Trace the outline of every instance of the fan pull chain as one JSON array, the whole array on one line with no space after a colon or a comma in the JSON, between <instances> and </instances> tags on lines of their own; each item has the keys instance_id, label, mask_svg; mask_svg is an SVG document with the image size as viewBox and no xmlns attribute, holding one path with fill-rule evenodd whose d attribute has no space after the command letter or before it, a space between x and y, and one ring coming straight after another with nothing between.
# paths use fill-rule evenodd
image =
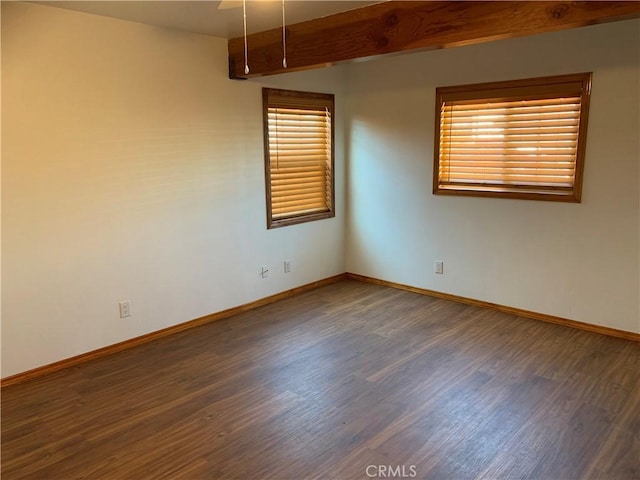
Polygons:
<instances>
[{"instance_id":1,"label":"fan pull chain","mask_svg":"<svg viewBox=\"0 0 640 480\"><path fill-rule=\"evenodd\" d=\"M249 74L248 57L248 52L247 31L246 0L243 0L243 20L244 42L244 55L245 63L244 70L245 74Z\"/></svg>"},{"instance_id":2,"label":"fan pull chain","mask_svg":"<svg viewBox=\"0 0 640 480\"><path fill-rule=\"evenodd\" d=\"M283 52L283 60L282 62L283 68L287 68L286 47L286 31L285 8L285 0L282 0L282 30Z\"/></svg>"}]
</instances>

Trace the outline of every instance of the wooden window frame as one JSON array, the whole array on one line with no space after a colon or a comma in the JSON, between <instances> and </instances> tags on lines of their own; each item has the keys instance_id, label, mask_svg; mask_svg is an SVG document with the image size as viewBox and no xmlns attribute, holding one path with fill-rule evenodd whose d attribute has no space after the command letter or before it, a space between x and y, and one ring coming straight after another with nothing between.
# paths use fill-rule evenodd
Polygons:
<instances>
[{"instance_id":1,"label":"wooden window frame","mask_svg":"<svg viewBox=\"0 0 640 480\"><path fill-rule=\"evenodd\" d=\"M335 217L335 164L334 160L335 144L335 100L333 94L328 94L268 88L263 88L263 115L264 137L265 174L266 196L267 228L270 229ZM296 213L278 218L274 218L272 206L272 190L271 161L269 135L269 108L279 107L286 108L317 109L319 105L328 108L330 119L330 144L328 164L330 169L328 182L325 182L325 196L326 210L307 213Z\"/></svg>"},{"instance_id":2,"label":"wooden window frame","mask_svg":"<svg viewBox=\"0 0 640 480\"><path fill-rule=\"evenodd\" d=\"M581 203L585 151L592 73L581 73L519 80L436 88L436 97L433 178L433 195L448 195L536 200ZM461 182L457 185L453 182L446 186L446 182L441 182L441 113L445 104L454 102L458 104L473 103L563 98L568 95L580 97L580 110L575 159L573 186L555 190L551 187L543 187L527 185L501 184L484 184L472 185Z\"/></svg>"}]
</instances>

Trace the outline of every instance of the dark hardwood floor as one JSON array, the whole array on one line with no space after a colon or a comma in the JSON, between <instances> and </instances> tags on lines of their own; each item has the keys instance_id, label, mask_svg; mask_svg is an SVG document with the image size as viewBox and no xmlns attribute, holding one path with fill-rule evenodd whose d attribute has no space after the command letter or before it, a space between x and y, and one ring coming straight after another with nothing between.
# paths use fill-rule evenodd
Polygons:
<instances>
[{"instance_id":1,"label":"dark hardwood floor","mask_svg":"<svg viewBox=\"0 0 640 480\"><path fill-rule=\"evenodd\" d=\"M627 480L640 478L640 351L637 343L365 283L346 280L232 317L2 390L2 479L307 479L423 478L428 479L568 479Z\"/></svg>"}]
</instances>

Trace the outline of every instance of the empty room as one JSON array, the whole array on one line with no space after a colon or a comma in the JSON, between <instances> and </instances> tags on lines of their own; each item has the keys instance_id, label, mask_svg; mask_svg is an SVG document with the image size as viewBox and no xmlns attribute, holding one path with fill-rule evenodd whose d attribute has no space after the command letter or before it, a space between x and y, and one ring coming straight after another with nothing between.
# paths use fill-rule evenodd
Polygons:
<instances>
[{"instance_id":1,"label":"empty room","mask_svg":"<svg viewBox=\"0 0 640 480\"><path fill-rule=\"evenodd\" d=\"M640 2L224 0L186 1L1 1L1 474L3 479L421 479L638 480L640 472Z\"/></svg>"}]
</instances>

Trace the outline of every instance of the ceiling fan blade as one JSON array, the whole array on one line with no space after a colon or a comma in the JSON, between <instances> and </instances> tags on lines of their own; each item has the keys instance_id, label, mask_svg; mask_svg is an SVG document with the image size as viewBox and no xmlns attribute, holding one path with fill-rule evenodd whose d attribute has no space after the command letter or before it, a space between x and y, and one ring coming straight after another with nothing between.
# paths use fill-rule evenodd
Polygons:
<instances>
[{"instance_id":1,"label":"ceiling fan blade","mask_svg":"<svg viewBox=\"0 0 640 480\"><path fill-rule=\"evenodd\" d=\"M242 0L221 0L218 6L218 9L228 9L240 7L242 6Z\"/></svg>"}]
</instances>

